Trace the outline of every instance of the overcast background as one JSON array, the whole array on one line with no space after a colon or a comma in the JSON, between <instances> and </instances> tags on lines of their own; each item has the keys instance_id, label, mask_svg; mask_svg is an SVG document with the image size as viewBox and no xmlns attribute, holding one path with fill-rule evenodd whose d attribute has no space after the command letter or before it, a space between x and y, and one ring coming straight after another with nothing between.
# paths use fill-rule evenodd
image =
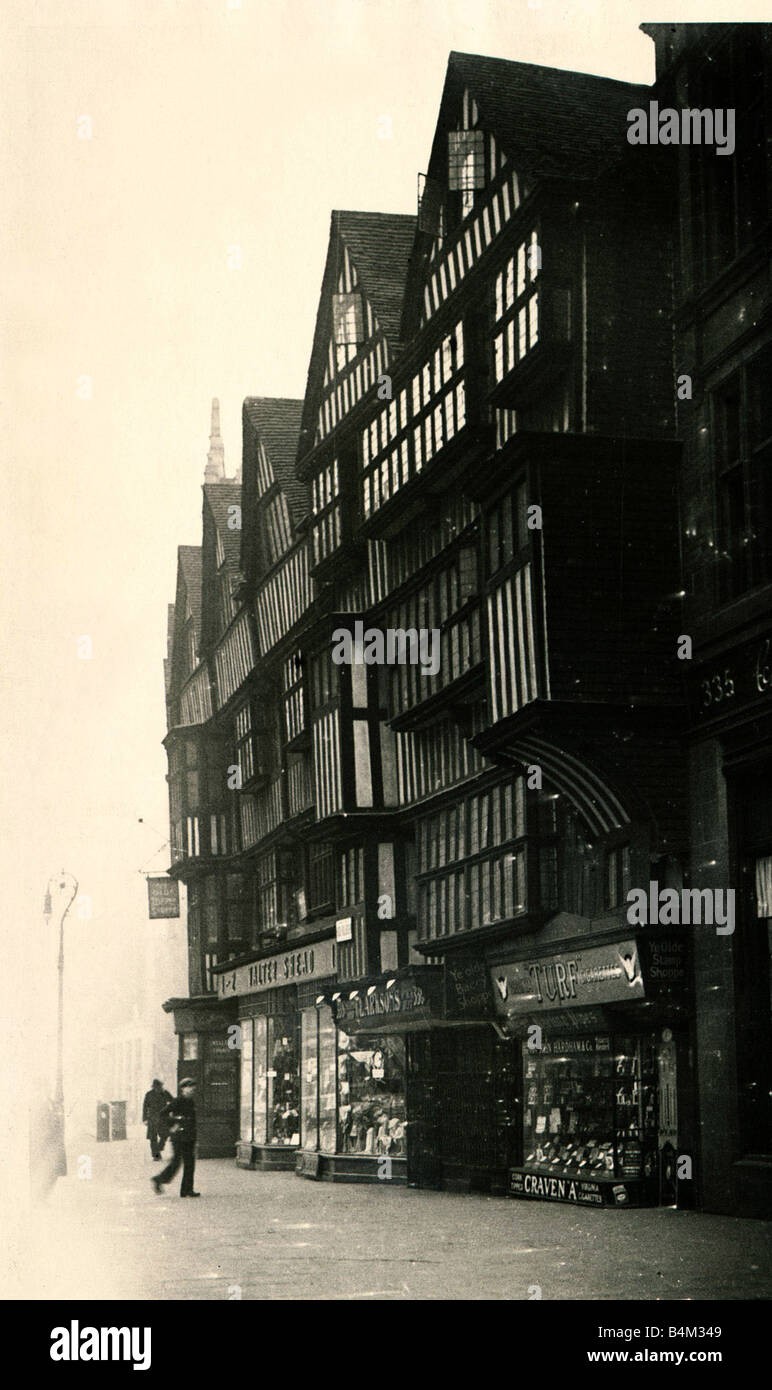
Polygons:
<instances>
[{"instance_id":1,"label":"overcast background","mask_svg":"<svg viewBox=\"0 0 772 1390\"><path fill-rule=\"evenodd\" d=\"M67 921L68 1090L93 1083L83 1072L90 1034L126 1011L139 986L147 924L143 871L168 866L162 663L178 543L198 544L211 397L220 396L227 473L236 471L241 443L240 410L244 395L303 395L332 208L414 212L417 174L426 165L451 48L647 82L654 78L654 44L637 30L643 19L767 18L763 3L718 8L709 3L656 5L512 0L179 0L2 0L3 266L7 305L3 333L3 673L6 728L3 788L4 1064L19 1088L25 1056L38 1045L42 1015L50 1010L51 957L40 910L48 876L65 866L91 900L92 918ZM90 661L77 657L83 635L94 644ZM92 139L77 138L83 117L91 118ZM91 377L91 399L77 395L82 377ZM378 138L384 115L391 118L391 138ZM177 988L186 988L182 957Z\"/></svg>"}]
</instances>

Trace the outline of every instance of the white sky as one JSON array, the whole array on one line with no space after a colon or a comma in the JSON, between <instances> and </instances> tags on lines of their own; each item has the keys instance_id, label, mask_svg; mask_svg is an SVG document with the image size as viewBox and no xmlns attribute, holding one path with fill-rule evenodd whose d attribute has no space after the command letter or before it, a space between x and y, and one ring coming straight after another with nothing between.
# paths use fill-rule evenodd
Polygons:
<instances>
[{"instance_id":1,"label":"white sky","mask_svg":"<svg viewBox=\"0 0 772 1390\"><path fill-rule=\"evenodd\" d=\"M513 0L246 0L231 10L227 0L2 0L3 276L9 300L2 369L4 574L5 770L5 974L22 1016L31 990L25 931L42 931L41 903L47 877L63 866L75 873L93 902L93 919L68 926L68 1017L97 1025L137 983L135 939L146 916L142 868L165 869L167 826L162 666L178 543L199 544L201 495L212 395L220 397L227 472L234 473L241 444L240 409L244 395L303 395L332 208L414 212L417 172L426 167L449 51L453 48L641 81L654 79L654 44L637 30L642 19L765 18L763 0L718 8L711 4L580 3ZM78 399L78 378L92 377L93 399ZM80 661L76 642L87 634L94 656ZM91 117L93 138L77 139L81 116ZM242 269L228 269L228 249L241 247ZM382 115L392 118L392 139L377 138Z\"/></svg>"}]
</instances>

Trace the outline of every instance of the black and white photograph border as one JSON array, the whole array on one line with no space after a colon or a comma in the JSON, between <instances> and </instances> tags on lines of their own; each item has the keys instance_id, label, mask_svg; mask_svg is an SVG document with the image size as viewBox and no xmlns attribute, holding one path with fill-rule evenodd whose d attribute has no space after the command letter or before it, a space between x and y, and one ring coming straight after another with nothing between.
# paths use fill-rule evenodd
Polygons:
<instances>
[{"instance_id":1,"label":"black and white photograph border","mask_svg":"<svg viewBox=\"0 0 772 1390\"><path fill-rule=\"evenodd\" d=\"M515 1301L584 1306L575 1361L721 1362L726 1314L772 1297L772 25L754 0L729 19L709 0L657 10L619 0L567 6L539 0L6 0L2 15L6 450L5 1029L6 1299L70 1310L52 1323L46 1362L152 1361L142 1304L200 1301Z\"/></svg>"}]
</instances>

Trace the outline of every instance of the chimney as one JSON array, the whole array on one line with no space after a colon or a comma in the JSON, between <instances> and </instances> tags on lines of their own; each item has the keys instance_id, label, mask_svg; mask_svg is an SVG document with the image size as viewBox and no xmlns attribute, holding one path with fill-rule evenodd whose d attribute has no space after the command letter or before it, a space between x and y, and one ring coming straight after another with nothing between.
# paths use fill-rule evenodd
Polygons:
<instances>
[{"instance_id":1,"label":"chimney","mask_svg":"<svg viewBox=\"0 0 772 1390\"><path fill-rule=\"evenodd\" d=\"M215 397L212 402L210 441L204 480L206 484L217 483L225 480L224 453L224 448L220 433L219 400Z\"/></svg>"}]
</instances>

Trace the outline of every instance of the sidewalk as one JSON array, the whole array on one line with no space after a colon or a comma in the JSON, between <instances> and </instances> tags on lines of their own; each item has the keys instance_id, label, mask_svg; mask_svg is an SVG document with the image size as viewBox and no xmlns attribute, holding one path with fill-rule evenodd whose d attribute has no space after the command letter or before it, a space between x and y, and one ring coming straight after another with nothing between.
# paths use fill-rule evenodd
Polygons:
<instances>
[{"instance_id":1,"label":"sidewalk","mask_svg":"<svg viewBox=\"0 0 772 1390\"><path fill-rule=\"evenodd\" d=\"M315 1183L288 1173L265 1174L237 1169L230 1160L199 1161L195 1176L201 1200L180 1201L177 1181L157 1198L149 1181L157 1170L143 1141L82 1146L79 1154L91 1160L91 1178L78 1178L77 1152L73 1153L69 1175L33 1215L21 1270L24 1298L55 1298L402 1300L526 1299L539 1295L545 1300L769 1299L772 1295L771 1224L668 1210L585 1210L554 1204L396 1188Z\"/></svg>"}]
</instances>

